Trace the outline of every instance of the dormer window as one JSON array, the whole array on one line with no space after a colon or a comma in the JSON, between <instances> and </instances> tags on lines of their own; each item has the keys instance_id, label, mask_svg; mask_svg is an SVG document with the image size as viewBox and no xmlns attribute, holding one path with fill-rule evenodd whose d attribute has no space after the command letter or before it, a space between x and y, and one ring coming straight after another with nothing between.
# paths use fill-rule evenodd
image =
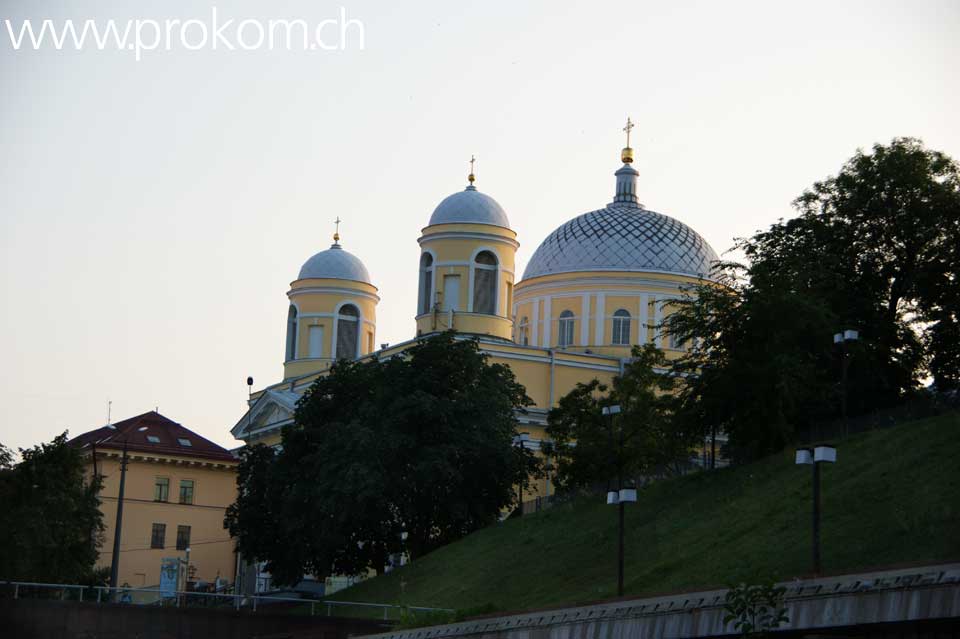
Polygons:
<instances>
[{"instance_id":1,"label":"dormer window","mask_svg":"<svg viewBox=\"0 0 960 639\"><path fill-rule=\"evenodd\" d=\"M147 435L146 438L149 443L153 443L155 444L160 443L160 438L154 435Z\"/></svg>"},{"instance_id":2,"label":"dormer window","mask_svg":"<svg viewBox=\"0 0 960 639\"><path fill-rule=\"evenodd\" d=\"M182 446L189 447L193 446L190 440L186 438L177 438L178 443Z\"/></svg>"}]
</instances>

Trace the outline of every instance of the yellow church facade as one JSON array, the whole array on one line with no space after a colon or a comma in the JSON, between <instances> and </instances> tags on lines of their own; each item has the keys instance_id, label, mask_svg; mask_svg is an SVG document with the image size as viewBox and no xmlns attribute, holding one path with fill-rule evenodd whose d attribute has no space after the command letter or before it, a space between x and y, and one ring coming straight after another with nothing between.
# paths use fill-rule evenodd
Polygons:
<instances>
[{"instance_id":1,"label":"yellow church facade","mask_svg":"<svg viewBox=\"0 0 960 639\"><path fill-rule=\"evenodd\" d=\"M606 383L623 370L633 344L654 343L675 357L683 346L660 334L658 327L686 286L708 279L716 253L698 233L675 218L646 209L638 200L636 171L628 139L616 176L614 199L603 207L572 218L544 239L530 259L521 278L515 268L519 242L505 211L492 197L477 190L472 170L466 188L440 201L419 237L420 259L410 270L418 283L414 333L407 342L376 348L376 307L379 295L363 262L342 248L336 234L334 246L308 259L289 291L286 358L283 379L252 394L247 413L233 426L232 434L246 443L279 444L281 428L292 422L297 398L339 358L389 357L410 347L418 337L449 330L477 340L492 362L508 364L535 404L517 418L523 444L537 451L545 440L546 413L578 383L597 379ZM525 499L552 494L549 477L532 487Z\"/></svg>"}]
</instances>

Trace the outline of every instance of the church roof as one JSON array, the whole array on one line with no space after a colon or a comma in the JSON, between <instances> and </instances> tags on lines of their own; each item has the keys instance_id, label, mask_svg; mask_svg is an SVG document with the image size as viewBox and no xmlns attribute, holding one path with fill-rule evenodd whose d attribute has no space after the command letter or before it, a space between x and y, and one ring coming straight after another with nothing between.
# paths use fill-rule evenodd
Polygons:
<instances>
[{"instance_id":1,"label":"church roof","mask_svg":"<svg viewBox=\"0 0 960 639\"><path fill-rule=\"evenodd\" d=\"M719 258L707 241L690 227L669 216L645 209L638 205L615 202L604 208L579 215L554 230L540 245L531 258L524 272L523 279L559 273L594 271L660 272L705 277L709 276L712 264Z\"/></svg>"},{"instance_id":2,"label":"church roof","mask_svg":"<svg viewBox=\"0 0 960 639\"><path fill-rule=\"evenodd\" d=\"M669 216L646 209L639 201L637 190L638 171L632 167L633 151L629 144L630 129L634 126L628 118L626 127L627 145L620 154L624 165L615 172L616 184L614 199L604 208L588 212L573 218L556 229L541 243L531 258L524 272L523 279L553 274L596 271L641 272L657 272L708 278L718 256L702 236L688 226Z\"/></svg>"},{"instance_id":3,"label":"church roof","mask_svg":"<svg viewBox=\"0 0 960 639\"><path fill-rule=\"evenodd\" d=\"M298 279L342 279L362 282L372 285L369 273L360 259L342 248L339 243L335 243L328 249L315 254L305 262L299 272Z\"/></svg>"},{"instance_id":4,"label":"church roof","mask_svg":"<svg viewBox=\"0 0 960 639\"><path fill-rule=\"evenodd\" d=\"M429 225L456 223L469 223L484 224L509 228L509 221L503 208L492 197L480 192L471 184L463 191L455 193L445 198L436 208L430 218Z\"/></svg>"},{"instance_id":5,"label":"church roof","mask_svg":"<svg viewBox=\"0 0 960 639\"><path fill-rule=\"evenodd\" d=\"M104 426L84 433L70 440L69 444L78 448L82 448L95 445L99 449L122 450L125 440L129 451L152 453L159 455L171 455L221 461L237 461L228 450L201 436L189 429L156 412L148 412L116 423L111 426Z\"/></svg>"}]
</instances>

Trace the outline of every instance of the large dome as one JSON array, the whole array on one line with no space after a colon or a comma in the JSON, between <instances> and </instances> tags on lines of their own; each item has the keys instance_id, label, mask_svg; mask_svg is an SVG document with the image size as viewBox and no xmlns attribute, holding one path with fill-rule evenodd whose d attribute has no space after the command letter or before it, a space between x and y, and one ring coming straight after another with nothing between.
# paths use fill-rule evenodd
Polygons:
<instances>
[{"instance_id":1,"label":"large dome","mask_svg":"<svg viewBox=\"0 0 960 639\"><path fill-rule=\"evenodd\" d=\"M613 202L605 208L583 214L565 223L550 234L535 251L524 272L523 279L559 273L594 271L659 272L708 278L713 262L719 258L710 245L694 230L672 217L648 210L632 203Z\"/></svg>"},{"instance_id":2,"label":"large dome","mask_svg":"<svg viewBox=\"0 0 960 639\"><path fill-rule=\"evenodd\" d=\"M509 228L509 222L506 214L501 206L491 197L476 190L474 186L470 185L464 191L453 194L447 197L435 208L428 225L455 223L468 223L485 224Z\"/></svg>"},{"instance_id":3,"label":"large dome","mask_svg":"<svg viewBox=\"0 0 960 639\"><path fill-rule=\"evenodd\" d=\"M300 270L298 279L340 279L356 281L372 284L368 271L359 258L344 250L339 244L335 243L329 249L319 252L306 261Z\"/></svg>"}]
</instances>

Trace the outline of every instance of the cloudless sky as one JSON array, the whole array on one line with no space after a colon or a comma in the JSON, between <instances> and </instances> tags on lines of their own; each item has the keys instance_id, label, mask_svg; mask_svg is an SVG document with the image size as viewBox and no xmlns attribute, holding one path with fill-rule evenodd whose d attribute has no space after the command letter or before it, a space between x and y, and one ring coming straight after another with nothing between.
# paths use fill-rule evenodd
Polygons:
<instances>
[{"instance_id":1,"label":"cloudless sky","mask_svg":"<svg viewBox=\"0 0 960 639\"><path fill-rule=\"evenodd\" d=\"M564 2L251 1L216 4L222 18L322 20L345 11L364 24L364 47L335 51L146 51L141 61L118 51L13 51L2 20L49 19L209 18L212 3L196 1L91 3L1 0L0 14L0 442L15 448L48 440L68 427L73 435L105 423L109 398L115 421L159 407L160 412L226 447L238 445L227 432L245 412L247 374L261 387L281 379L288 287L306 258L330 245L334 218L341 217L342 245L363 259L380 291L377 343L407 340L414 334L419 233L440 199L464 187L471 153L477 156L478 187L502 203L519 235L518 274L542 239L558 224L611 201L625 118L632 116L641 199L647 207L676 217L699 231L721 253L734 241L791 214L791 201L815 181L835 173L856 150L900 136L919 136L927 145L960 159L960 94L955 67L960 57L960 4L954 0L897 2Z\"/></svg>"}]
</instances>

